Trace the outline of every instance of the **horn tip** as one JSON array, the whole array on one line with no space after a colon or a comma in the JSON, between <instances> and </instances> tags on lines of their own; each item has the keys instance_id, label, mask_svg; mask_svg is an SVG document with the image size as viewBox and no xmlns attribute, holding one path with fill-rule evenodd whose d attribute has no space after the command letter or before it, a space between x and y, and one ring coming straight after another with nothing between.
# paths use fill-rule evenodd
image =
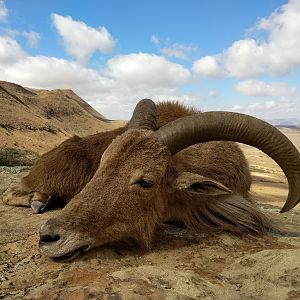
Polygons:
<instances>
[{"instance_id":1,"label":"horn tip","mask_svg":"<svg viewBox=\"0 0 300 300\"><path fill-rule=\"evenodd\" d=\"M289 201L289 198L286 203L284 205L280 211L280 213L284 213L287 212L293 208L299 203L300 199L299 199L296 201Z\"/></svg>"}]
</instances>

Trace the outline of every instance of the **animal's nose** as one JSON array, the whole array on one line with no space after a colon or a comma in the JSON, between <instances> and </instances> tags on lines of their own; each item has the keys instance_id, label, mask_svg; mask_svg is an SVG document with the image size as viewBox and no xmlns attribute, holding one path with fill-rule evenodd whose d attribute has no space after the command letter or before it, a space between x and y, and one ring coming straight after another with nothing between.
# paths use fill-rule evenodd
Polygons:
<instances>
[{"instance_id":1,"label":"animal's nose","mask_svg":"<svg viewBox=\"0 0 300 300\"><path fill-rule=\"evenodd\" d=\"M40 237L40 244L47 244L55 242L59 240L60 238L60 236L55 234L41 234Z\"/></svg>"},{"instance_id":2,"label":"animal's nose","mask_svg":"<svg viewBox=\"0 0 300 300\"><path fill-rule=\"evenodd\" d=\"M46 246L54 243L60 240L60 235L53 232L51 230L48 226L43 225L40 229L40 237L39 246Z\"/></svg>"}]
</instances>

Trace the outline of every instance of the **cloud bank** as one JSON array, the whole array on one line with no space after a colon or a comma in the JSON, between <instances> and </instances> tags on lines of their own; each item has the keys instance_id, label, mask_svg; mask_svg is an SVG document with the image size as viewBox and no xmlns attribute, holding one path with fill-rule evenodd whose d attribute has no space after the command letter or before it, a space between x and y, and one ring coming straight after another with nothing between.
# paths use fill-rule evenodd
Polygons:
<instances>
[{"instance_id":1,"label":"cloud bank","mask_svg":"<svg viewBox=\"0 0 300 300\"><path fill-rule=\"evenodd\" d=\"M266 33L268 39L257 40L253 38L242 39L235 42L221 53L214 55L203 57L195 61L193 65L193 69L194 73L200 76L209 76L215 78L228 77L232 77L244 79L253 77L263 74L270 74L274 76L283 76L289 74L294 69L300 66L300 0L291 0L273 13L267 18L262 18L249 32Z\"/></svg>"},{"instance_id":2,"label":"cloud bank","mask_svg":"<svg viewBox=\"0 0 300 300\"><path fill-rule=\"evenodd\" d=\"M0 77L6 80L18 83L25 86L50 89L61 88L72 89L82 97L87 100L96 108L108 116L127 118L137 100L146 97L151 97L155 100L162 99L179 99L177 88L190 80L190 72L179 64L173 63L160 56L143 53L134 53L126 55L120 55L108 60L107 64L103 70L96 70L86 67L75 61L70 61L53 57L37 56L31 56L26 53L16 41L8 37L0 37ZM189 97L183 94L182 99L189 102Z\"/></svg>"}]
</instances>

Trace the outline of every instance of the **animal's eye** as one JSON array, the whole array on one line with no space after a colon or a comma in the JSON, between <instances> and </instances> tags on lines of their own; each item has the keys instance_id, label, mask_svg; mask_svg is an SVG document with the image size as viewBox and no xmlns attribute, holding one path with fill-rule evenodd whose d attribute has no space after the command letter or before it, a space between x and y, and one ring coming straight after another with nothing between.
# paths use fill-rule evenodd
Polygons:
<instances>
[{"instance_id":1,"label":"animal's eye","mask_svg":"<svg viewBox=\"0 0 300 300\"><path fill-rule=\"evenodd\" d=\"M135 183L138 184L142 187L145 188L151 188L154 184L155 183L149 180L144 179L140 179L140 180Z\"/></svg>"}]
</instances>

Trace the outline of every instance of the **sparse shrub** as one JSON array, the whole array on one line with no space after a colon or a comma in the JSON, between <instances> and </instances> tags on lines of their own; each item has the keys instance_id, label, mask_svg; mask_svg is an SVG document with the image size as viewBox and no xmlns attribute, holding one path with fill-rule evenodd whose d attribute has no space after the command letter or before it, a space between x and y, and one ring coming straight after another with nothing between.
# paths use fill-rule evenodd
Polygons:
<instances>
[{"instance_id":1,"label":"sparse shrub","mask_svg":"<svg viewBox=\"0 0 300 300\"><path fill-rule=\"evenodd\" d=\"M5 129L8 130L12 130L13 128L13 126L8 123L0 123L0 127Z\"/></svg>"},{"instance_id":2,"label":"sparse shrub","mask_svg":"<svg viewBox=\"0 0 300 300\"><path fill-rule=\"evenodd\" d=\"M45 110L46 118L49 119L50 119L57 116L57 112L53 109L55 108L50 107L46 107Z\"/></svg>"},{"instance_id":3,"label":"sparse shrub","mask_svg":"<svg viewBox=\"0 0 300 300\"><path fill-rule=\"evenodd\" d=\"M10 167L15 166L32 166L33 162L38 158L37 154L31 151L11 148L3 148L5 149L0 149L0 166L8 166Z\"/></svg>"}]
</instances>

